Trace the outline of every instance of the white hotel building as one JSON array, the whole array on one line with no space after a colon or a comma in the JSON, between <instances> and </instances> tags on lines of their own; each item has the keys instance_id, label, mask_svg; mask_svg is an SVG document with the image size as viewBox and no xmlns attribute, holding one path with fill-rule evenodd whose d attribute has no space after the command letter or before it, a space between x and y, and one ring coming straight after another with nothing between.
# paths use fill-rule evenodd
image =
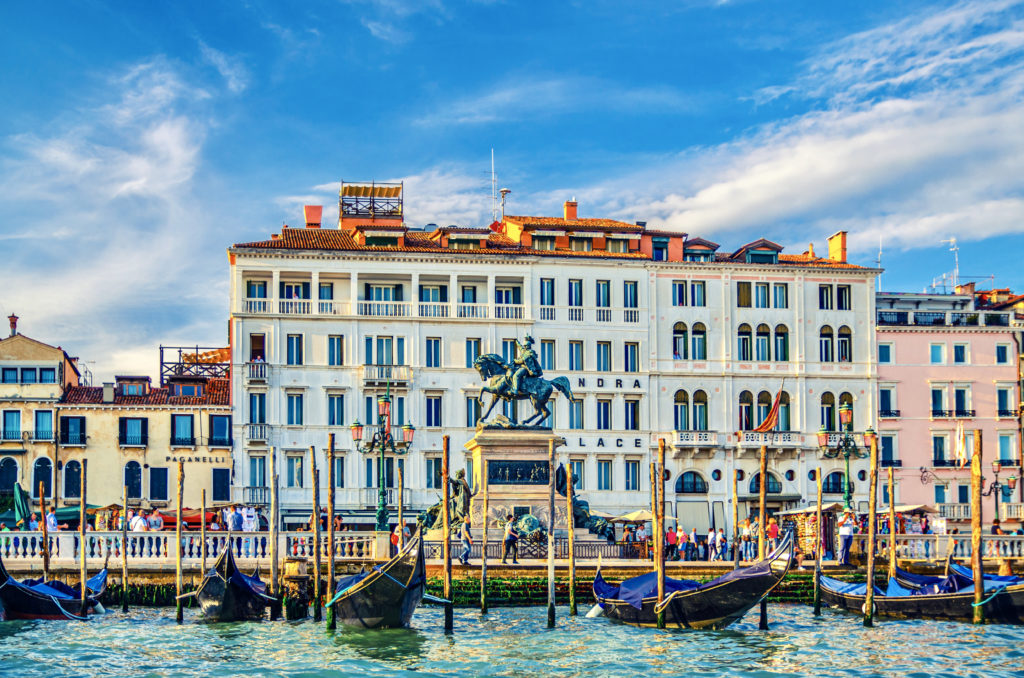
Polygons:
<instances>
[{"instance_id":1,"label":"white hotel building","mask_svg":"<svg viewBox=\"0 0 1024 678\"><path fill-rule=\"evenodd\" d=\"M740 518L755 507L759 445L769 445L769 506L775 510L803 505L814 496L813 470L820 465L826 475L844 468L843 460L824 459L816 449L819 426L837 430L839 403L852 402L857 433L876 425L875 270L847 263L844 232L829 239L829 257L781 254L781 246L761 239L726 255L707 240L607 219L577 218L577 204L567 201L563 218L506 216L489 228L408 228L403 221L402 185L342 184L339 227L323 228L318 207L306 207L304 228L287 227L267 240L230 247L231 289L232 401L235 407L234 498L245 503L267 503L273 463L279 472L281 510L288 525L308 518L311 502L310 448L314 446L322 489L326 490L325 450L329 433L336 434L337 506L348 524L373 525L378 459L356 450L348 427L355 421L376 424L375 401L390 380L395 426L411 422L417 429L409 452L385 461L386 484L394 484L394 465L402 464L408 512L418 512L437 501L442 434L451 435L452 473L468 465L462 445L475 435L475 400L483 383L471 363L478 353L514 354L514 340L532 334L546 377L568 376L578 402L555 398L553 428L568 442L557 454L582 477L579 494L597 509L614 515L649 505L649 465L661 436L668 442L667 510L685 527L731 526L732 472L739 469ZM785 394L777 433L746 433L761 421L781 385ZM853 462L855 500L866 503L866 459ZM518 412L524 418L532 408L525 401Z\"/></svg>"}]
</instances>

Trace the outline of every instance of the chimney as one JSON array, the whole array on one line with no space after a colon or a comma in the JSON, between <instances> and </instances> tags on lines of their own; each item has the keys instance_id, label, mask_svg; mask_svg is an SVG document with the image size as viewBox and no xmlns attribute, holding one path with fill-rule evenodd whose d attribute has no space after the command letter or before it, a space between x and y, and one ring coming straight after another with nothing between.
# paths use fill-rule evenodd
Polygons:
<instances>
[{"instance_id":1,"label":"chimney","mask_svg":"<svg viewBox=\"0 0 1024 678\"><path fill-rule=\"evenodd\" d=\"M108 382L103 382L103 394L102 403L112 403L114 400L114 396L115 390L114 383Z\"/></svg>"},{"instance_id":2,"label":"chimney","mask_svg":"<svg viewBox=\"0 0 1024 678\"><path fill-rule=\"evenodd\" d=\"M322 215L323 207L319 205L305 205L303 209L305 221L305 226L307 229L312 228L320 228Z\"/></svg>"},{"instance_id":3,"label":"chimney","mask_svg":"<svg viewBox=\"0 0 1024 678\"><path fill-rule=\"evenodd\" d=\"M829 260L844 263L847 261L847 231L839 231L828 238L828 256Z\"/></svg>"},{"instance_id":4,"label":"chimney","mask_svg":"<svg viewBox=\"0 0 1024 678\"><path fill-rule=\"evenodd\" d=\"M577 207L578 205L574 197L573 200L564 202L564 219L573 221L577 220Z\"/></svg>"},{"instance_id":5,"label":"chimney","mask_svg":"<svg viewBox=\"0 0 1024 678\"><path fill-rule=\"evenodd\" d=\"M17 324L19 317L12 313L8 318L10 325L10 336L14 337L17 333Z\"/></svg>"},{"instance_id":6,"label":"chimney","mask_svg":"<svg viewBox=\"0 0 1024 678\"><path fill-rule=\"evenodd\" d=\"M807 251L803 253L811 258L816 258L816 256L814 250L813 243L809 243Z\"/></svg>"}]
</instances>

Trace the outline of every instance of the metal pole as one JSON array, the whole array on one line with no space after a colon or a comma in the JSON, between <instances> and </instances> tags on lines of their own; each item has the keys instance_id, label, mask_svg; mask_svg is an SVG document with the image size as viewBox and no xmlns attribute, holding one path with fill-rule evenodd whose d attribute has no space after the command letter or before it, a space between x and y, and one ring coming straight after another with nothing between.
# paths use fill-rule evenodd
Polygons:
<instances>
[{"instance_id":1,"label":"metal pole","mask_svg":"<svg viewBox=\"0 0 1024 678\"><path fill-rule=\"evenodd\" d=\"M442 551L444 575L443 584L443 596L447 602L444 607L444 632L451 632L453 627L452 584L451 537L449 458L449 449L450 439L448 435L444 435L442 447L442 477L443 491L442 524L443 534Z\"/></svg>"},{"instance_id":2,"label":"metal pole","mask_svg":"<svg viewBox=\"0 0 1024 678\"><path fill-rule=\"evenodd\" d=\"M312 523L314 546L313 550L314 562L314 621L319 623L322 619L322 603L321 580L322 554L319 491L319 470L316 464L315 455L315 448L311 446L313 497L313 519Z\"/></svg>"},{"instance_id":3,"label":"metal pole","mask_svg":"<svg viewBox=\"0 0 1024 678\"><path fill-rule=\"evenodd\" d=\"M45 490L45 485L43 481L39 482L39 493L43 539L42 549L43 565L43 578L44 582L50 581L49 572L49 562L50 554L48 530L47 520Z\"/></svg>"},{"instance_id":4,"label":"metal pole","mask_svg":"<svg viewBox=\"0 0 1024 678\"><path fill-rule=\"evenodd\" d=\"M875 556L876 548L875 540L877 531L877 481L878 447L877 436L871 441L870 453L868 527L867 574L867 584L864 617L863 623L865 627L873 627Z\"/></svg>"},{"instance_id":5,"label":"metal pole","mask_svg":"<svg viewBox=\"0 0 1024 678\"><path fill-rule=\"evenodd\" d=\"M566 491L567 513L568 548L569 604L570 608L569 612L570 616L576 616L578 613L576 597L575 544L574 515L573 505L574 501L574 481L571 460L567 470L567 487Z\"/></svg>"},{"instance_id":6,"label":"metal pole","mask_svg":"<svg viewBox=\"0 0 1024 678\"><path fill-rule=\"evenodd\" d=\"M664 600L665 594L664 529L664 475L665 453L665 438L658 438L658 450L655 480L656 510L655 515L656 525L655 532L653 536L655 549L654 554L657 577L657 591L658 605L660 606ZM657 612L657 626L661 629L665 629L664 609Z\"/></svg>"},{"instance_id":7,"label":"metal pole","mask_svg":"<svg viewBox=\"0 0 1024 678\"><path fill-rule=\"evenodd\" d=\"M180 596L183 594L182 547L182 513L184 474L183 461L178 461L176 535L176 591L177 599L176 620L179 624L183 623L183 600Z\"/></svg>"},{"instance_id":8,"label":"metal pole","mask_svg":"<svg viewBox=\"0 0 1024 678\"><path fill-rule=\"evenodd\" d=\"M766 501L767 479L767 445L762 445L760 449L759 506L759 560L764 560L766 556ZM759 630L768 630L766 598L762 598L760 602Z\"/></svg>"},{"instance_id":9,"label":"metal pole","mask_svg":"<svg viewBox=\"0 0 1024 678\"><path fill-rule=\"evenodd\" d=\"M894 471L892 466L887 468L888 474L889 502L889 530L888 553L889 568L888 573L890 578L894 577L897 565L896 558L896 539L897 529L895 521Z\"/></svg>"},{"instance_id":10,"label":"metal pole","mask_svg":"<svg viewBox=\"0 0 1024 678\"><path fill-rule=\"evenodd\" d=\"M555 540L554 536L555 514L555 444L553 436L549 441L549 494L548 543L548 551L547 555L548 565L547 625L550 629L555 627L555 565L554 560Z\"/></svg>"},{"instance_id":11,"label":"metal pole","mask_svg":"<svg viewBox=\"0 0 1024 678\"><path fill-rule=\"evenodd\" d=\"M814 616L821 616L821 586L822 562L824 555L823 541L822 508L822 471L819 465L815 472L816 486L817 486L816 535L815 553L816 557L813 590Z\"/></svg>"},{"instance_id":12,"label":"metal pole","mask_svg":"<svg viewBox=\"0 0 1024 678\"><path fill-rule=\"evenodd\" d=\"M128 613L128 591L127 587L128 583L127 576L128 569L127 560L128 543L127 539L128 521L127 514L128 510L127 495L127 485L123 485L123 499L122 524L121 528L122 534L121 552L122 562L122 612Z\"/></svg>"},{"instance_id":13,"label":"metal pole","mask_svg":"<svg viewBox=\"0 0 1024 678\"><path fill-rule=\"evenodd\" d=\"M488 461L482 458L481 486L483 503L482 520L481 572L480 589L480 607L482 615L487 613L487 560L488 538L489 506L489 487L488 482L489 472Z\"/></svg>"},{"instance_id":14,"label":"metal pole","mask_svg":"<svg viewBox=\"0 0 1024 678\"><path fill-rule=\"evenodd\" d=\"M848 445L844 445L845 473L844 501L846 509L852 509L852 495L851 488L852 482L850 476L850 461L851 451Z\"/></svg>"},{"instance_id":15,"label":"metal pole","mask_svg":"<svg viewBox=\"0 0 1024 678\"><path fill-rule=\"evenodd\" d=\"M982 602L984 590L983 582L982 543L982 431L978 428L974 433L974 449L971 461L971 474L972 496L971 507L972 537L972 562L974 586L974 595L973 622L977 624L984 624L984 618Z\"/></svg>"},{"instance_id":16,"label":"metal pole","mask_svg":"<svg viewBox=\"0 0 1024 678\"><path fill-rule=\"evenodd\" d=\"M335 533L334 529L335 495L336 478L335 473L335 434L331 433L328 440L327 459L328 471L327 509L328 519L327 529L328 533L327 554L328 563L327 568L327 587L328 595L333 595L335 587ZM329 606L326 613L326 628L332 630L336 628L336 622L333 606Z\"/></svg>"},{"instance_id":17,"label":"metal pole","mask_svg":"<svg viewBox=\"0 0 1024 678\"><path fill-rule=\"evenodd\" d=\"M87 520L86 513L87 491L87 460L83 459L81 465L82 469L81 473L80 512L79 540L81 596L81 609L80 614L85 615L87 606L87 589L86 585L87 575L87 554L88 548L86 540L87 536L86 531Z\"/></svg>"}]
</instances>

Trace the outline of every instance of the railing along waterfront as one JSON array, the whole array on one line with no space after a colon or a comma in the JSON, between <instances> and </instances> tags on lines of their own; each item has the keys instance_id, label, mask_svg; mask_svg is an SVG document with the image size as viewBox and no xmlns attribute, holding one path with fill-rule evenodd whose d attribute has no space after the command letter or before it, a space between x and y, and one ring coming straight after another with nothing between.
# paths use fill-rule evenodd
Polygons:
<instances>
[{"instance_id":1,"label":"railing along waterfront","mask_svg":"<svg viewBox=\"0 0 1024 678\"><path fill-rule=\"evenodd\" d=\"M207 532L207 558L214 558L226 548L231 548L236 558L252 560L267 561L270 556L270 537L268 532ZM149 563L156 564L173 564L176 557L174 530L154 532L128 532L126 550L130 566ZM0 532L0 556L10 565L33 562L41 563L43 548L43 532ZM387 559L387 554L377 554L377 536L373 533L353 533L335 533L335 552L339 559L362 560ZM86 533L85 550L87 559L96 564L106 561L116 563L120 558L125 544L120 531L93 532ZM77 562L80 556L80 538L78 532L55 532L49 535L50 561L55 565ZM313 557L314 535L310 532L281 532L279 536L278 553L285 557ZM202 556L202 538L199 531L182 533L183 561L186 565L200 564ZM327 552L328 535L322 535L322 552Z\"/></svg>"},{"instance_id":2,"label":"railing along waterfront","mask_svg":"<svg viewBox=\"0 0 1024 678\"><path fill-rule=\"evenodd\" d=\"M951 552L955 559L969 559L973 554L970 532L968 532L964 534L931 535L901 534L895 536L896 553L899 560L941 561L947 558ZM1024 535L987 535L983 536L982 549L983 559L998 559L1003 558L1024 559ZM888 552L890 534L876 535L876 553L883 554ZM866 553L867 535L858 535L854 537L853 552Z\"/></svg>"}]
</instances>

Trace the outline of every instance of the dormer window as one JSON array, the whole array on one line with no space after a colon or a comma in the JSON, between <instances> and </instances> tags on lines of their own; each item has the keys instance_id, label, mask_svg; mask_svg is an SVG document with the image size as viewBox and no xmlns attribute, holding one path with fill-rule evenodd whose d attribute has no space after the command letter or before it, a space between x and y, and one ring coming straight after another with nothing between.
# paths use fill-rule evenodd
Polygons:
<instances>
[{"instance_id":1,"label":"dormer window","mask_svg":"<svg viewBox=\"0 0 1024 678\"><path fill-rule=\"evenodd\" d=\"M746 263L759 264L778 264L778 253L774 251L748 251L746 257Z\"/></svg>"},{"instance_id":2,"label":"dormer window","mask_svg":"<svg viewBox=\"0 0 1024 678\"><path fill-rule=\"evenodd\" d=\"M626 239L614 238L608 238L606 248L609 253L626 253L628 250L628 242Z\"/></svg>"},{"instance_id":3,"label":"dormer window","mask_svg":"<svg viewBox=\"0 0 1024 678\"><path fill-rule=\"evenodd\" d=\"M122 384L122 394L128 396L139 396L144 395L144 389L142 384L134 383Z\"/></svg>"},{"instance_id":4,"label":"dormer window","mask_svg":"<svg viewBox=\"0 0 1024 678\"><path fill-rule=\"evenodd\" d=\"M449 248L455 250L474 250L481 249L479 240L461 240L451 239L449 242Z\"/></svg>"},{"instance_id":5,"label":"dormer window","mask_svg":"<svg viewBox=\"0 0 1024 678\"><path fill-rule=\"evenodd\" d=\"M684 261L691 262L712 262L713 254L709 252L697 251L687 251L684 255Z\"/></svg>"},{"instance_id":6,"label":"dormer window","mask_svg":"<svg viewBox=\"0 0 1024 678\"><path fill-rule=\"evenodd\" d=\"M202 384L174 384L174 393L176 396L191 397L202 397Z\"/></svg>"},{"instance_id":7,"label":"dormer window","mask_svg":"<svg viewBox=\"0 0 1024 678\"><path fill-rule=\"evenodd\" d=\"M570 250L578 252L589 252L593 250L592 238L570 237Z\"/></svg>"},{"instance_id":8,"label":"dormer window","mask_svg":"<svg viewBox=\"0 0 1024 678\"><path fill-rule=\"evenodd\" d=\"M382 236L367 236L365 240L365 246L370 247L376 246L379 247L393 247L398 245L398 237Z\"/></svg>"},{"instance_id":9,"label":"dormer window","mask_svg":"<svg viewBox=\"0 0 1024 678\"><path fill-rule=\"evenodd\" d=\"M553 251L555 248L555 237L551 236L534 236L533 241L533 249L540 251Z\"/></svg>"},{"instance_id":10,"label":"dormer window","mask_svg":"<svg viewBox=\"0 0 1024 678\"><path fill-rule=\"evenodd\" d=\"M652 239L652 261L666 261L668 258L668 249L669 239L665 237L656 237Z\"/></svg>"}]
</instances>

